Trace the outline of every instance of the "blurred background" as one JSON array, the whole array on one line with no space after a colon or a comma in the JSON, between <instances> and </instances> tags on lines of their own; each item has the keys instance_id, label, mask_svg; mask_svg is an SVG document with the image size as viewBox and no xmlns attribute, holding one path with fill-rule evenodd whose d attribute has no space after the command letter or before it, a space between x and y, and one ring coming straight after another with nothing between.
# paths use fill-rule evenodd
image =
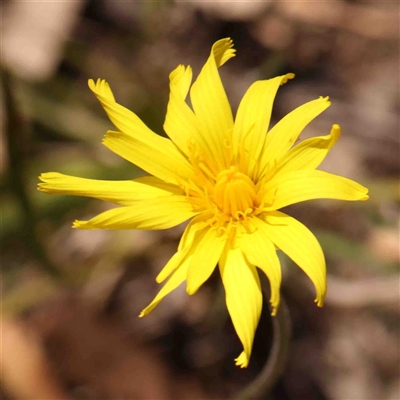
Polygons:
<instances>
[{"instance_id":1,"label":"blurred background","mask_svg":"<svg viewBox=\"0 0 400 400\"><path fill-rule=\"evenodd\" d=\"M240 371L232 360L242 351L222 301L218 273L194 296L188 298L183 287L169 295L147 319L136 318L158 291L155 276L175 251L183 227L161 232L123 231L82 231L70 229L73 219L86 219L110 207L101 201L63 196L51 196L35 191L39 173L51 171L98 179L130 179L144 173L100 145L102 136L112 127L87 85L88 78L106 78L119 101L139 115L151 129L161 134L168 98L168 74L179 64L191 64L196 75L208 56L212 43L221 38L232 37L238 55L220 70L234 112L245 90L255 81L294 71L297 78L280 89L274 106L273 123L299 105L321 96L330 96L333 105L306 129L301 138L328 134L333 122L342 125L342 137L321 168L356 180L370 189L370 201L359 203L316 201L296 205L286 211L310 227L322 244L328 263L328 293L324 309L315 307L313 289L299 268L282 256L284 278L282 292L288 304L293 326L292 340L284 372L269 394L261 393L258 399L285 400L390 400L399 399L400 322L399 271L399 3L395 1L212 1L73 1L31 2L1 1L2 67L1 143L1 197L2 307L1 388L4 399L227 399L234 396L257 375L267 359L271 346L271 319L266 308L258 329L250 368Z\"/></svg>"}]
</instances>

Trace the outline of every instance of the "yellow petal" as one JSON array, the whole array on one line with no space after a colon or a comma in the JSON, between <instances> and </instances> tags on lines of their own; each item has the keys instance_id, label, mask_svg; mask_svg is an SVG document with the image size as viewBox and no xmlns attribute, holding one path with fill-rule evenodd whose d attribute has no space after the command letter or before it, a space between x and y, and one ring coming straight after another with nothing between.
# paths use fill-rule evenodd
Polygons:
<instances>
[{"instance_id":1,"label":"yellow petal","mask_svg":"<svg viewBox=\"0 0 400 400\"><path fill-rule=\"evenodd\" d=\"M299 202L316 199L332 199L352 201L364 201L368 199L368 189L354 181L343 177L318 170L311 170L308 169L290 172L284 174L280 174L265 184L264 188L265 194L265 199L268 205L264 210L276 210Z\"/></svg>"},{"instance_id":2,"label":"yellow petal","mask_svg":"<svg viewBox=\"0 0 400 400\"><path fill-rule=\"evenodd\" d=\"M270 121L274 99L279 88L283 84L294 77L294 74L290 73L271 79L262 81L258 81L252 84L245 94L240 103L236 116L233 134L233 145L235 154L240 154L241 149L245 150L248 158L247 163L247 173L251 175L257 162L265 140Z\"/></svg>"},{"instance_id":3,"label":"yellow petal","mask_svg":"<svg viewBox=\"0 0 400 400\"><path fill-rule=\"evenodd\" d=\"M123 158L138 166L147 172L169 183L176 184L180 181L179 177L194 180L194 172L192 167L187 161L183 159L181 153L176 158L176 153L177 149L169 139L158 137L164 141L157 143L158 139L151 143L138 140L127 134L120 132L112 131L108 131L106 135L103 139L103 144L111 150Z\"/></svg>"},{"instance_id":4,"label":"yellow petal","mask_svg":"<svg viewBox=\"0 0 400 400\"><path fill-rule=\"evenodd\" d=\"M142 177L134 180L118 181L96 180L71 176L53 172L40 174L39 178L43 183L38 184L38 190L52 194L59 194L90 197L99 199L121 205L131 205L137 202L146 200L174 195L183 195L182 190L176 186L166 183L155 177Z\"/></svg>"},{"instance_id":5,"label":"yellow petal","mask_svg":"<svg viewBox=\"0 0 400 400\"><path fill-rule=\"evenodd\" d=\"M164 297L174 290L183 283L186 278L187 272L187 264L182 264L179 268L174 271L171 277L162 288L151 303L140 313L139 317L142 317L148 315L160 302Z\"/></svg>"},{"instance_id":6,"label":"yellow petal","mask_svg":"<svg viewBox=\"0 0 400 400\"><path fill-rule=\"evenodd\" d=\"M134 137L141 136L143 140L148 139L151 143L153 135L158 139L165 139L158 136L145 125L138 116L131 111L116 102L114 96L108 83L104 80L99 79L95 82L91 78L88 82L89 87L96 96L100 102L112 123L121 131Z\"/></svg>"},{"instance_id":7,"label":"yellow petal","mask_svg":"<svg viewBox=\"0 0 400 400\"><path fill-rule=\"evenodd\" d=\"M315 118L327 108L331 105L327 98L321 98L311 101L295 109L284 117L268 132L264 147L261 154L260 163L260 176L265 173L267 167L273 164L275 160L279 160L291 147L297 139L305 127Z\"/></svg>"},{"instance_id":8,"label":"yellow petal","mask_svg":"<svg viewBox=\"0 0 400 400\"><path fill-rule=\"evenodd\" d=\"M187 200L185 196L170 196L160 199L151 199L147 201L139 202L131 206L115 208L102 213L88 221L74 221L73 227L81 229L137 229L150 230L167 229L177 225L199 213L194 211L191 205Z\"/></svg>"},{"instance_id":9,"label":"yellow petal","mask_svg":"<svg viewBox=\"0 0 400 400\"><path fill-rule=\"evenodd\" d=\"M272 310L271 314L275 316L279 305L280 297L281 275L281 268L279 259L277 255L275 247L268 235L264 230L265 222L257 218L253 218L252 222L255 228L254 232L246 233L244 232L240 239L240 246L245 256L250 263L260 268L266 275L270 283L271 294L270 299Z\"/></svg>"},{"instance_id":10,"label":"yellow petal","mask_svg":"<svg viewBox=\"0 0 400 400\"><path fill-rule=\"evenodd\" d=\"M183 65L179 65L174 71L172 71L169 77L170 79L170 88L172 92L176 92L184 101L188 94L189 90L192 80L192 70L190 66L184 67Z\"/></svg>"},{"instance_id":11,"label":"yellow petal","mask_svg":"<svg viewBox=\"0 0 400 400\"><path fill-rule=\"evenodd\" d=\"M187 284L187 293L191 295L195 293L206 280L210 277L216 266L219 260L227 239L226 235L218 235L218 229L206 227L202 232L198 232L193 241L193 246L190 252L192 256L188 269Z\"/></svg>"},{"instance_id":12,"label":"yellow petal","mask_svg":"<svg viewBox=\"0 0 400 400\"><path fill-rule=\"evenodd\" d=\"M339 138L340 136L340 126L335 124L332 128L330 135L311 138L304 141L289 150L278 163L276 175L292 171L303 169L315 169L320 165Z\"/></svg>"},{"instance_id":13,"label":"yellow petal","mask_svg":"<svg viewBox=\"0 0 400 400\"><path fill-rule=\"evenodd\" d=\"M205 136L207 141L216 161L220 168L227 166L226 151L224 147L231 134L233 127L233 120L231 108L218 72L218 67L222 66L225 62L234 56L235 50L231 48L233 45L231 39L221 39L213 45L210 56L192 87L190 91L191 102L203 135Z\"/></svg>"},{"instance_id":14,"label":"yellow petal","mask_svg":"<svg viewBox=\"0 0 400 400\"><path fill-rule=\"evenodd\" d=\"M192 77L192 71L189 65L186 69L183 65L179 65L169 76L170 82L170 93L165 122L164 123L164 130L172 140L185 154L189 154L189 142L199 136L198 128L196 124L196 118L193 112L185 101L186 97L188 93Z\"/></svg>"},{"instance_id":15,"label":"yellow petal","mask_svg":"<svg viewBox=\"0 0 400 400\"><path fill-rule=\"evenodd\" d=\"M122 133L110 131L104 140L104 144L121 156L149 173L158 177L168 182L176 183L177 172L179 171L181 176L192 177L192 168L185 158L171 141L156 134L145 125L136 114L115 102L114 97L108 84L103 80L99 80L95 83L93 80L89 80L89 87L94 92L107 114L111 121Z\"/></svg>"},{"instance_id":16,"label":"yellow petal","mask_svg":"<svg viewBox=\"0 0 400 400\"><path fill-rule=\"evenodd\" d=\"M248 263L241 252L240 247L225 249L219 264L221 276L225 290L227 307L235 329L243 346L244 350L235 361L237 365L243 368L247 366L249 362L256 328L260 317L262 306L262 295L259 278L255 267Z\"/></svg>"},{"instance_id":17,"label":"yellow petal","mask_svg":"<svg viewBox=\"0 0 400 400\"><path fill-rule=\"evenodd\" d=\"M181 265L185 258L187 254L189 249L185 249L184 251L177 251L163 268L158 275L157 274L156 281L157 283L161 283L170 275Z\"/></svg>"},{"instance_id":18,"label":"yellow petal","mask_svg":"<svg viewBox=\"0 0 400 400\"><path fill-rule=\"evenodd\" d=\"M275 211L262 214L260 217L266 222L263 226L263 231L275 245L279 249L288 255L308 276L314 284L316 291L316 301L318 305L322 307L326 292L326 268L324 254L317 240L310 230L297 220L281 212Z\"/></svg>"},{"instance_id":19,"label":"yellow petal","mask_svg":"<svg viewBox=\"0 0 400 400\"><path fill-rule=\"evenodd\" d=\"M214 214L212 211L204 211L192 219L185 230L180 241L178 248L179 251L185 249L183 248L191 247L195 236L197 232L211 225L210 220L213 218Z\"/></svg>"},{"instance_id":20,"label":"yellow petal","mask_svg":"<svg viewBox=\"0 0 400 400\"><path fill-rule=\"evenodd\" d=\"M179 244L178 250L163 269L160 272L156 278L156 282L160 283L166 279L183 261L193 247L194 243L195 235L200 231L204 230L208 225L207 220L211 218L210 212L203 212L193 218L185 229Z\"/></svg>"}]
</instances>

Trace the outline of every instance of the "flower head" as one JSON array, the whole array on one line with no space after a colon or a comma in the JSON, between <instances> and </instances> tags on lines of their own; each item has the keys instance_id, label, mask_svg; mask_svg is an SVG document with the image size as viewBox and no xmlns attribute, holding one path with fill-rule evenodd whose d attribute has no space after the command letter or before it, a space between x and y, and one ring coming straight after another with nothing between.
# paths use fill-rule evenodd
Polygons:
<instances>
[{"instance_id":1,"label":"flower head","mask_svg":"<svg viewBox=\"0 0 400 400\"><path fill-rule=\"evenodd\" d=\"M214 44L209 57L193 85L191 68L180 65L170 75L170 94L164 128L169 138L162 137L154 133L133 113L116 102L109 86L104 80L89 81L89 85L118 131L108 131L102 144L151 175L136 179L123 181L101 181L68 176L53 172L41 174L39 188L43 192L93 197L111 202L121 206L102 213L88 221L75 221L73 227L83 229L168 229L192 218L181 239L177 251L156 278L157 282L167 281L155 298L142 312L141 317L150 313L163 298L186 280L187 293L194 294L209 277L218 264L226 295L226 304L236 331L243 345L243 351L236 360L237 366L246 367L249 361L255 332L261 312L262 296L257 268L268 276L271 289L271 307L273 316L279 304L281 270L276 251L282 250L308 275L315 287L317 305L322 306L326 290L326 270L323 252L315 236L299 221L278 210L288 205L312 199L325 198L354 201L368 199L368 190L354 181L316 169L339 138L341 128L334 124L329 135L316 137L295 144L303 129L330 105L328 98L320 98L304 104L287 115L269 130L272 107L278 88L295 75L289 74L253 83L242 98L235 121L217 69L235 55L231 39L222 39ZM185 102L189 91L192 108Z\"/></svg>"}]
</instances>

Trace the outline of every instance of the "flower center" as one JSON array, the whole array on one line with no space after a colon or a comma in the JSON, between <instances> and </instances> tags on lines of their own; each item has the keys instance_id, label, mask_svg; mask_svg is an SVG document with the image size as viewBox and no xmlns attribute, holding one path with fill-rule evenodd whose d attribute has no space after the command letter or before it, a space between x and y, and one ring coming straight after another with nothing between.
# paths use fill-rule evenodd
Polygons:
<instances>
[{"instance_id":1,"label":"flower center","mask_svg":"<svg viewBox=\"0 0 400 400\"><path fill-rule=\"evenodd\" d=\"M237 171L235 167L231 166L229 170L222 171L218 174L213 193L213 201L221 212L227 216L238 220L253 212L256 205L256 189L252 180L246 175Z\"/></svg>"}]
</instances>

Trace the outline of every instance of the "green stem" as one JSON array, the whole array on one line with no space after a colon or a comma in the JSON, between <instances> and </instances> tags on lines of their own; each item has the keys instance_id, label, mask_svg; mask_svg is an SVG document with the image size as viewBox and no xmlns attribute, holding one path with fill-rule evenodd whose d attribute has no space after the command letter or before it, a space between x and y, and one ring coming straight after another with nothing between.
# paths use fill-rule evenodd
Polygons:
<instances>
[{"instance_id":1,"label":"green stem","mask_svg":"<svg viewBox=\"0 0 400 400\"><path fill-rule=\"evenodd\" d=\"M291 334L291 324L289 312L286 303L282 297L281 302L276 316L272 317L273 333L273 338L271 351L269 357L259 375L235 396L233 399L236 400L263 399L265 396L271 389L283 370L287 357Z\"/></svg>"}]
</instances>

